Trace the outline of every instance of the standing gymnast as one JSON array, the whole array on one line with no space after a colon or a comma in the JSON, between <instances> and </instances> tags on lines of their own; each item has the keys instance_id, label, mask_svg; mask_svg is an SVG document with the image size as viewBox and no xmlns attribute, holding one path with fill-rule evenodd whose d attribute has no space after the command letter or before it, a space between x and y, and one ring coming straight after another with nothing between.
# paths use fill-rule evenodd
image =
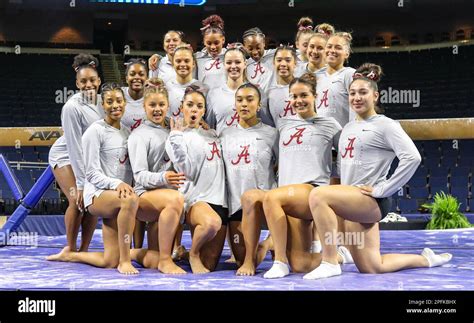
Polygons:
<instances>
[{"instance_id":1,"label":"standing gymnast","mask_svg":"<svg viewBox=\"0 0 474 323\"><path fill-rule=\"evenodd\" d=\"M143 96L145 84L148 77L148 71L146 63L143 59L137 58L132 58L125 63L126 69L125 74L128 87L123 87L122 89L125 95L126 105L125 113L121 121L121 123L127 127L131 131L139 127L146 118L145 110L143 108Z\"/></svg>"},{"instance_id":2,"label":"standing gymnast","mask_svg":"<svg viewBox=\"0 0 474 323\"><path fill-rule=\"evenodd\" d=\"M386 273L411 268L440 266L448 262L453 256L447 253L438 255L426 247L420 255L410 254L380 254L380 238L378 222L385 217L390 208L390 197L412 177L422 159L413 142L401 127L399 123L375 112L379 95L377 83L382 73L380 66L366 63L357 70L350 85L349 99L351 107L357 115L357 119L345 126L340 137L339 148L339 156L341 167L341 184L315 188L311 193L309 200L311 211L323 244L322 261L318 267L303 277L307 279L318 279L341 275L341 269L336 258L335 234L339 217L345 220L345 231L359 234L363 239L362 245L348 245L356 265L361 273ZM395 155L400 161L390 180L386 178Z\"/></svg>"},{"instance_id":3,"label":"standing gymnast","mask_svg":"<svg viewBox=\"0 0 474 323\"><path fill-rule=\"evenodd\" d=\"M146 63L143 59L137 58L132 58L125 63L126 69L125 74L128 87L122 87L125 96L126 104L125 113L120 122L131 131L132 131L140 126L146 118L146 114L143 105L143 95L148 73ZM144 236L147 223L137 220L135 223L133 238L133 242L134 248L141 248L143 244ZM151 228L153 224L149 224Z\"/></svg>"},{"instance_id":4,"label":"standing gymnast","mask_svg":"<svg viewBox=\"0 0 474 323\"><path fill-rule=\"evenodd\" d=\"M324 52L326 45L328 39L330 35L334 33L334 27L328 24L324 23L319 25L315 27L315 33L310 36L308 43L306 54L308 61L305 63L299 66L295 72L295 76L299 77L303 74L308 72L316 75L316 77L325 71L326 63Z\"/></svg>"},{"instance_id":5,"label":"standing gymnast","mask_svg":"<svg viewBox=\"0 0 474 323\"><path fill-rule=\"evenodd\" d=\"M296 36L295 43L297 50L297 67L304 64L304 63L308 62L308 58L306 53L307 51L309 40L314 33L313 28L313 20L309 17L303 17L299 19L297 26L298 30Z\"/></svg>"},{"instance_id":6,"label":"standing gymnast","mask_svg":"<svg viewBox=\"0 0 474 323\"><path fill-rule=\"evenodd\" d=\"M252 83L262 88L264 84L269 84L274 71L273 59L274 57L275 49L265 50L265 35L258 27L254 27L245 31L242 36L244 48L250 57L247 59L247 80Z\"/></svg>"},{"instance_id":7,"label":"standing gymnast","mask_svg":"<svg viewBox=\"0 0 474 323\"><path fill-rule=\"evenodd\" d=\"M224 63L224 56L226 49L224 48L225 42L224 21L219 15L211 15L202 21L202 26L201 31L203 38L203 43L205 47L202 51L196 53L197 67L197 79L207 85L210 89L221 86L226 82Z\"/></svg>"},{"instance_id":8,"label":"standing gymnast","mask_svg":"<svg viewBox=\"0 0 474 323\"><path fill-rule=\"evenodd\" d=\"M171 131L166 144L166 150L177 172L185 174L186 182L179 188L185 197L186 222L191 226L192 244L189 254L189 260L193 273L206 273L215 269L223 249L227 229L228 213L226 200L225 175L220 141L216 134L215 130L205 130L199 125L205 113L206 105L205 95L195 86L191 86L186 90L182 106L183 119L171 120Z\"/></svg>"},{"instance_id":9,"label":"standing gymnast","mask_svg":"<svg viewBox=\"0 0 474 323\"><path fill-rule=\"evenodd\" d=\"M191 47L185 45L181 45L176 48L174 53L172 56L172 63L173 67L176 72L176 77L168 81L166 85L168 93L169 102L168 117L175 117L180 116L180 110L185 90L189 86L197 82L197 80L193 78L193 72L196 66L196 61Z\"/></svg>"},{"instance_id":10,"label":"standing gymnast","mask_svg":"<svg viewBox=\"0 0 474 323\"><path fill-rule=\"evenodd\" d=\"M349 88L355 69L343 66L345 62L350 57L352 36L348 33L344 32L337 32L330 36L326 44L325 51L325 56L327 67L324 72L318 75L318 82L317 95L318 101L316 106L318 114L322 116L329 116L334 117L343 128L349 121L354 120L355 116L354 112L350 109L348 96Z\"/></svg>"},{"instance_id":11,"label":"standing gymnast","mask_svg":"<svg viewBox=\"0 0 474 323\"><path fill-rule=\"evenodd\" d=\"M227 77L226 83L209 91L207 98L208 101L206 115L206 123L212 128L216 129L218 136L226 127L235 127L239 122L239 115L235 107L235 94L238 88L244 83L245 79L246 63L245 54L242 49L235 47L227 50L224 56L224 67L226 71Z\"/></svg>"},{"instance_id":12,"label":"standing gymnast","mask_svg":"<svg viewBox=\"0 0 474 323\"><path fill-rule=\"evenodd\" d=\"M296 66L296 51L293 47L282 45L276 49L274 56L274 61L275 79L268 88L264 87L263 91L266 91L266 96L268 99L266 115L267 113L269 116L269 124L278 128L281 118L296 117L296 113L291 105L291 102L289 98L289 84L294 80L294 73Z\"/></svg>"},{"instance_id":13,"label":"standing gymnast","mask_svg":"<svg viewBox=\"0 0 474 323\"><path fill-rule=\"evenodd\" d=\"M101 81L97 69L99 62L94 56L87 54L80 54L74 57L73 69L76 73L76 85L81 92L72 96L62 108L61 122L64 133L52 146L49 153L49 163L58 184L68 201L68 206L65 213L65 219L67 246L73 251L78 250L76 245L79 229L82 223L82 237L79 251L87 251L97 223L97 218L89 214L84 216L83 192L84 186L84 173L83 152L81 142L82 135L91 124L105 116L97 94Z\"/></svg>"},{"instance_id":14,"label":"standing gymnast","mask_svg":"<svg viewBox=\"0 0 474 323\"><path fill-rule=\"evenodd\" d=\"M172 57L176 48L182 44L183 44L185 36L182 31L174 30L169 30L165 35L163 39L163 48L166 52L166 56L162 57L157 54L152 55L149 59L148 63L149 69L149 78L160 78L166 83L170 80L175 79L176 73L173 67L172 61Z\"/></svg>"}]
</instances>

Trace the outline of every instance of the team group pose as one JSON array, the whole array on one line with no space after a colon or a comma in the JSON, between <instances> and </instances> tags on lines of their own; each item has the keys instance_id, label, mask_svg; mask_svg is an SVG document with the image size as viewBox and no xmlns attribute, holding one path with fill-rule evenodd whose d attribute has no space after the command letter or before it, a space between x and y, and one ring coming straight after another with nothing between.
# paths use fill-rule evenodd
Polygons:
<instances>
[{"instance_id":1,"label":"team group pose","mask_svg":"<svg viewBox=\"0 0 474 323\"><path fill-rule=\"evenodd\" d=\"M126 87L113 83L100 84L97 58L86 54L76 56L73 66L79 93L71 97L63 107L61 117L64 134L51 148L49 162L59 185L69 202L65 217L68 243L59 254L48 256L48 260L86 263L96 267L115 268L122 274L139 274L132 261L165 274L186 274L177 260L188 260L193 274L205 274L217 269L227 236L236 264L236 276L253 276L270 249L273 256L273 266L262 275L267 279L283 278L291 273L305 273L304 279L324 279L342 274L341 264L354 263L361 273L385 273L411 268L440 266L451 260L452 254L436 254L427 247L419 254L380 254L379 222L388 214L392 195L410 180L420 163L420 155L412 141L397 122L380 114L378 82L382 75L382 67L368 62L355 69L346 65L350 55L352 36L325 23L314 26L312 18L304 17L298 22L294 46L289 44L266 50L266 36L260 28L254 27L243 32L241 43L226 44L223 18L215 14L203 20L200 30L204 49L195 53L182 31L171 29L163 37L164 58L156 54L148 58L132 58L126 62ZM99 216L103 219L104 252L87 252ZM192 242L188 253L180 244L184 225L190 228ZM359 244L337 238L347 233L360 235ZM399 158L399 164L388 180L387 175L394 158ZM270 231L267 239L260 240L261 231L265 223ZM82 240L79 250L75 243L82 223Z\"/></svg>"}]
</instances>

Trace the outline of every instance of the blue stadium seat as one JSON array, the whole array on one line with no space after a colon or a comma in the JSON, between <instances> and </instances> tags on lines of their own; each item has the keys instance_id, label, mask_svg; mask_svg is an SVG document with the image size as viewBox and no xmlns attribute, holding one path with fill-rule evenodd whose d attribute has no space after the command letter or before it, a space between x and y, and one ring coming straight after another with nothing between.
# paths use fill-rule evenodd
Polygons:
<instances>
[{"instance_id":1,"label":"blue stadium seat","mask_svg":"<svg viewBox=\"0 0 474 323\"><path fill-rule=\"evenodd\" d=\"M446 168L456 167L458 162L458 155L456 154L446 154L448 155L443 155L441 159L441 165Z\"/></svg>"},{"instance_id":2,"label":"blue stadium seat","mask_svg":"<svg viewBox=\"0 0 474 323\"><path fill-rule=\"evenodd\" d=\"M467 187L451 187L450 193L453 197L454 195L459 201L464 200L471 196L469 191Z\"/></svg>"},{"instance_id":3,"label":"blue stadium seat","mask_svg":"<svg viewBox=\"0 0 474 323\"><path fill-rule=\"evenodd\" d=\"M440 157L430 157L428 158L423 158L422 162L424 167L429 168L429 169L439 167L440 163Z\"/></svg>"},{"instance_id":4,"label":"blue stadium seat","mask_svg":"<svg viewBox=\"0 0 474 323\"><path fill-rule=\"evenodd\" d=\"M408 183L407 183L410 188L415 187L426 187L428 183L426 177L417 177L413 176L409 181Z\"/></svg>"},{"instance_id":5,"label":"blue stadium seat","mask_svg":"<svg viewBox=\"0 0 474 323\"><path fill-rule=\"evenodd\" d=\"M459 167L452 168L450 169L450 173L451 177L458 177L463 176L467 177L471 175L471 169L468 167L463 167L459 166Z\"/></svg>"},{"instance_id":6,"label":"blue stadium seat","mask_svg":"<svg viewBox=\"0 0 474 323\"><path fill-rule=\"evenodd\" d=\"M433 167L429 169L430 173L430 177L447 177L449 172L448 173L448 169L444 167Z\"/></svg>"},{"instance_id":7,"label":"blue stadium seat","mask_svg":"<svg viewBox=\"0 0 474 323\"><path fill-rule=\"evenodd\" d=\"M424 156L431 156L429 157L436 156L441 156L441 151L440 142L438 141L432 141L428 140L423 142L423 152Z\"/></svg>"},{"instance_id":8,"label":"blue stadium seat","mask_svg":"<svg viewBox=\"0 0 474 323\"><path fill-rule=\"evenodd\" d=\"M35 151L37 151L39 153L48 153L51 147L49 146L35 146Z\"/></svg>"},{"instance_id":9,"label":"blue stadium seat","mask_svg":"<svg viewBox=\"0 0 474 323\"><path fill-rule=\"evenodd\" d=\"M410 187L409 190L409 195L411 198L420 199L428 199L430 194L429 195L429 191L427 187Z\"/></svg>"},{"instance_id":10,"label":"blue stadium seat","mask_svg":"<svg viewBox=\"0 0 474 323\"><path fill-rule=\"evenodd\" d=\"M390 210L389 212L399 212L399 208L398 206L399 202L399 198L392 196L392 198Z\"/></svg>"},{"instance_id":11,"label":"blue stadium seat","mask_svg":"<svg viewBox=\"0 0 474 323\"><path fill-rule=\"evenodd\" d=\"M467 176L454 176L450 177L450 186L453 187L464 187L466 188L470 186L471 185L470 178Z\"/></svg>"},{"instance_id":12,"label":"blue stadium seat","mask_svg":"<svg viewBox=\"0 0 474 323\"><path fill-rule=\"evenodd\" d=\"M50 147L48 146L39 146L35 147L39 157L38 157L40 161L44 162L48 162L48 158Z\"/></svg>"},{"instance_id":13,"label":"blue stadium seat","mask_svg":"<svg viewBox=\"0 0 474 323\"><path fill-rule=\"evenodd\" d=\"M464 156L466 155L461 154L459 158L458 165L458 167L464 167L473 168L474 166L474 158L469 156Z\"/></svg>"},{"instance_id":14,"label":"blue stadium seat","mask_svg":"<svg viewBox=\"0 0 474 323\"><path fill-rule=\"evenodd\" d=\"M9 153L17 153L21 154L21 149L16 149L15 147L11 146L4 146L0 147L0 153L4 154L5 155Z\"/></svg>"},{"instance_id":15,"label":"blue stadium seat","mask_svg":"<svg viewBox=\"0 0 474 323\"><path fill-rule=\"evenodd\" d=\"M14 170L15 173L23 189L24 189L25 193L29 191L33 185L33 181L29 170L22 169L20 170Z\"/></svg>"},{"instance_id":16,"label":"blue stadium seat","mask_svg":"<svg viewBox=\"0 0 474 323\"><path fill-rule=\"evenodd\" d=\"M59 192L51 187L44 193L43 199L58 199L60 194Z\"/></svg>"},{"instance_id":17,"label":"blue stadium seat","mask_svg":"<svg viewBox=\"0 0 474 323\"><path fill-rule=\"evenodd\" d=\"M25 152L21 155L23 155L22 159L25 161L34 162L38 162L39 158L37 153L35 152Z\"/></svg>"},{"instance_id":18,"label":"blue stadium seat","mask_svg":"<svg viewBox=\"0 0 474 323\"><path fill-rule=\"evenodd\" d=\"M434 176L430 176L429 180L429 184L430 186L441 187L446 187L448 182L448 180L447 176L436 177Z\"/></svg>"},{"instance_id":19,"label":"blue stadium seat","mask_svg":"<svg viewBox=\"0 0 474 323\"><path fill-rule=\"evenodd\" d=\"M474 140L470 139L472 140L459 140L459 149L462 153L466 153L472 155L474 155Z\"/></svg>"},{"instance_id":20,"label":"blue stadium seat","mask_svg":"<svg viewBox=\"0 0 474 323\"><path fill-rule=\"evenodd\" d=\"M397 190L392 196L392 198L408 198L408 193L407 195L408 190L408 186L406 185Z\"/></svg>"},{"instance_id":21,"label":"blue stadium seat","mask_svg":"<svg viewBox=\"0 0 474 323\"><path fill-rule=\"evenodd\" d=\"M424 178L428 177L428 168L424 167L418 167L413 176L414 177L420 177Z\"/></svg>"},{"instance_id":22,"label":"blue stadium seat","mask_svg":"<svg viewBox=\"0 0 474 323\"><path fill-rule=\"evenodd\" d=\"M417 199L409 199L401 198L403 199L399 199L399 206L398 204L401 213L411 213L416 212L418 208L418 204L416 200Z\"/></svg>"},{"instance_id":23,"label":"blue stadium seat","mask_svg":"<svg viewBox=\"0 0 474 323\"><path fill-rule=\"evenodd\" d=\"M443 155L451 154L455 154L457 155L459 151L459 144L457 148L454 148L454 140L442 140L441 143L441 149L443 153ZM457 142L459 143L459 141Z\"/></svg>"},{"instance_id":24,"label":"blue stadium seat","mask_svg":"<svg viewBox=\"0 0 474 323\"><path fill-rule=\"evenodd\" d=\"M11 152L6 154L6 158L10 161L21 161L23 157L20 151L16 152Z\"/></svg>"}]
</instances>

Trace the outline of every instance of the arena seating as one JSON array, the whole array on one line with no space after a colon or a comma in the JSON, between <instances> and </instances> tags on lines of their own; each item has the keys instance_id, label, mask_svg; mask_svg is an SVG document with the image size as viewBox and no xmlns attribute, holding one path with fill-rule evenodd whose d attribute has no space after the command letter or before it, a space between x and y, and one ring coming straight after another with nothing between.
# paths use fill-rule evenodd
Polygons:
<instances>
[{"instance_id":1,"label":"arena seating","mask_svg":"<svg viewBox=\"0 0 474 323\"><path fill-rule=\"evenodd\" d=\"M421 210L420 206L427 202L431 202L435 194L442 191L451 194L457 198L461 204L461 211L472 212L472 183L474 160L474 140L446 140L444 141L419 141L415 142L423 159L422 163L408 183L398 193L393 196L394 204L398 205L394 209L403 213L412 213Z\"/></svg>"},{"instance_id":2,"label":"arena seating","mask_svg":"<svg viewBox=\"0 0 474 323\"><path fill-rule=\"evenodd\" d=\"M2 71L2 76L0 80L0 127L48 126L60 126L60 115L65 96L70 95L67 91L76 91L75 75L71 66L75 55L40 54L24 54L20 55L0 53L0 67Z\"/></svg>"},{"instance_id":3,"label":"arena seating","mask_svg":"<svg viewBox=\"0 0 474 323\"><path fill-rule=\"evenodd\" d=\"M441 118L466 117L474 117L474 111L472 104L474 97L473 87L474 83L474 66L467 63L474 54L474 46L461 46L458 53L454 55L452 47L411 52L363 53L353 53L349 60L349 66L356 67L368 61L382 66L385 74L380 83L380 90L388 90L389 87L398 90L420 90L420 107L415 107L411 104L405 104L389 103L384 105L386 116L397 119Z\"/></svg>"}]
</instances>

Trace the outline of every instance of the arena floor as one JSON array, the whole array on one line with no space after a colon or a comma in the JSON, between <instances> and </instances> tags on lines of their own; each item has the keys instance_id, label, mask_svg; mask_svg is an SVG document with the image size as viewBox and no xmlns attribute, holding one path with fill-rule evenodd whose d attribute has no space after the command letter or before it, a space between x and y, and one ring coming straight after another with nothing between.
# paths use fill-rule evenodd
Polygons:
<instances>
[{"instance_id":1,"label":"arena floor","mask_svg":"<svg viewBox=\"0 0 474 323\"><path fill-rule=\"evenodd\" d=\"M54 262L45 261L46 256L58 252L65 244L66 236L39 236L38 247L10 245L0 248L0 290L56 290L60 291L75 290L153 290L157 291L164 290L235 290L267 291L310 290L369 290L373 291L402 290L440 291L445 290L474 290L474 228L466 229L435 231L421 230L390 231L386 230L381 231L382 253L420 253L424 247L430 247L436 252L449 252L454 255L451 262L441 267L426 269L415 269L382 275L360 274L354 265L343 265L343 275L324 280L312 281L302 280L303 274L293 274L282 279L270 280L262 278L264 272L271 267L271 258L269 253L259 268L256 277L240 277L235 275L236 265L223 262L229 257L229 248L225 247L220 263L216 271L208 274L200 275L191 274L189 263L179 263L189 274L179 276L163 275L156 270L140 268L140 274L136 276L123 276L114 269L95 268L85 264ZM101 230L96 230L91 245L90 251L96 251L102 248ZM184 231L183 243L187 248L190 244L190 231Z\"/></svg>"}]
</instances>

